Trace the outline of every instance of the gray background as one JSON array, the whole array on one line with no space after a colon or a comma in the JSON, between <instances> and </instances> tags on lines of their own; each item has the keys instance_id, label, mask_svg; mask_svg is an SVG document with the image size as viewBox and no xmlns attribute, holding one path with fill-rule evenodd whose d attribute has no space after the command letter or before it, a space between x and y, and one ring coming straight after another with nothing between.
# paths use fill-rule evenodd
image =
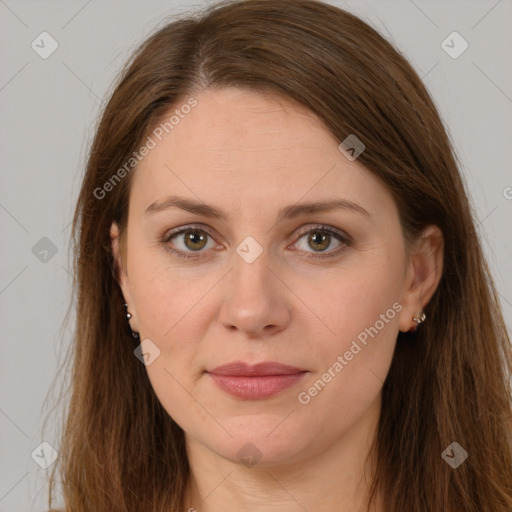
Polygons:
<instances>
[{"instance_id":1,"label":"gray background","mask_svg":"<svg viewBox=\"0 0 512 512\"><path fill-rule=\"evenodd\" d=\"M165 21L166 16L192 10L207 3L166 1L46 1L0 0L1 65L0 70L0 186L0 219L1 239L0 298L3 356L0 363L0 512L46 511L46 473L30 455L44 440L59 450L56 438L61 409L51 410L61 379L57 372L70 342L74 316L71 312L69 325L63 327L72 281L68 272L70 223L88 149L101 106L122 63L151 30ZM361 16L393 42L408 57L433 95L452 138L471 195L482 240L500 294L507 325L512 326L512 250L510 223L512 208L512 132L512 4L510 0L447 1L407 0L385 1L331 1ZM469 48L455 60L446 53L440 43L455 30L469 43ZM49 32L59 45L53 54L44 60L30 46L43 30ZM55 246L56 254L41 252L50 242ZM46 416L49 422L43 434L42 429Z\"/></svg>"}]
</instances>

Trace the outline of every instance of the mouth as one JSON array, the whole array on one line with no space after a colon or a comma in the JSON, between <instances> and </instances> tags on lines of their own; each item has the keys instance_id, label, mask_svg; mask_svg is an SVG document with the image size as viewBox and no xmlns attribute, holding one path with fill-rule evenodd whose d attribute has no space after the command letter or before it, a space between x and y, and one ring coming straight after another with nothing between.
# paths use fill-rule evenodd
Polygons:
<instances>
[{"instance_id":1,"label":"mouth","mask_svg":"<svg viewBox=\"0 0 512 512\"><path fill-rule=\"evenodd\" d=\"M209 376L218 387L225 392L233 396L246 400L259 400L271 397L291 387L299 382L305 375L308 371L301 368L294 367L275 362L267 362L254 365L242 362L234 362L206 371Z\"/></svg>"}]
</instances>

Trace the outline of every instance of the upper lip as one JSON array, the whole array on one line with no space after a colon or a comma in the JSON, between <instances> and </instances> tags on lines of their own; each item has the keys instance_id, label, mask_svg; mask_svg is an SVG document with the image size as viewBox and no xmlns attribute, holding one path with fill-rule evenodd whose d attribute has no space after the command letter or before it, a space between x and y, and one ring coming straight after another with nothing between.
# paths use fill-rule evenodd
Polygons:
<instances>
[{"instance_id":1,"label":"upper lip","mask_svg":"<svg viewBox=\"0 0 512 512\"><path fill-rule=\"evenodd\" d=\"M258 376L281 375L291 375L307 371L303 369L286 365L276 362L264 362L256 364L251 364L239 361L219 366L206 372L218 375L245 376Z\"/></svg>"}]
</instances>

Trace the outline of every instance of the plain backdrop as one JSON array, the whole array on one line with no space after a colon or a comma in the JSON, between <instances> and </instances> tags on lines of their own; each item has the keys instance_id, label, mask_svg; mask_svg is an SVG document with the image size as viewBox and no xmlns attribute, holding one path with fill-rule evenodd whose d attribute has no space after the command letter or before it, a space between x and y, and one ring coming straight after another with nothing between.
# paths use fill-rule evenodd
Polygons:
<instances>
[{"instance_id":1,"label":"plain backdrop","mask_svg":"<svg viewBox=\"0 0 512 512\"><path fill-rule=\"evenodd\" d=\"M47 511L47 470L39 466L37 454L51 455L46 441L58 451L57 432L61 409L50 410L62 381L57 372L72 337L73 313L68 328L61 328L70 299L69 250L70 224L87 153L101 107L122 64L143 39L168 17L206 6L206 2L85 0L46 1L0 0L1 63L0 68L0 231L1 239L0 296L2 355L0 366L0 512ZM508 327L512 326L512 260L511 256L512 166L512 2L508 0L394 0L331 1L332 3L360 15L400 49L423 78L438 107L455 146L470 193L482 241L501 299ZM40 56L57 44L57 49L46 58ZM42 428L45 417L49 420L43 437ZM467 44L467 50L454 58Z\"/></svg>"}]
</instances>

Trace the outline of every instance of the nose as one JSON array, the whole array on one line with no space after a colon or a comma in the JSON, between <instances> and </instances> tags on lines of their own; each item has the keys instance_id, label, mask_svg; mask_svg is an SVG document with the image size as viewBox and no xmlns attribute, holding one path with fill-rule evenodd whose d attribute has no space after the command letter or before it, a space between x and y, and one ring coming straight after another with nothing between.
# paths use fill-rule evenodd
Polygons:
<instances>
[{"instance_id":1,"label":"nose","mask_svg":"<svg viewBox=\"0 0 512 512\"><path fill-rule=\"evenodd\" d=\"M225 328L232 331L239 330L251 337L262 338L278 333L287 327L290 322L291 316L290 290L286 285L282 276L277 268L272 268L269 264L268 252L264 251L250 263L236 253L234 260L233 267L226 277L225 286L219 316L219 320Z\"/></svg>"}]
</instances>

